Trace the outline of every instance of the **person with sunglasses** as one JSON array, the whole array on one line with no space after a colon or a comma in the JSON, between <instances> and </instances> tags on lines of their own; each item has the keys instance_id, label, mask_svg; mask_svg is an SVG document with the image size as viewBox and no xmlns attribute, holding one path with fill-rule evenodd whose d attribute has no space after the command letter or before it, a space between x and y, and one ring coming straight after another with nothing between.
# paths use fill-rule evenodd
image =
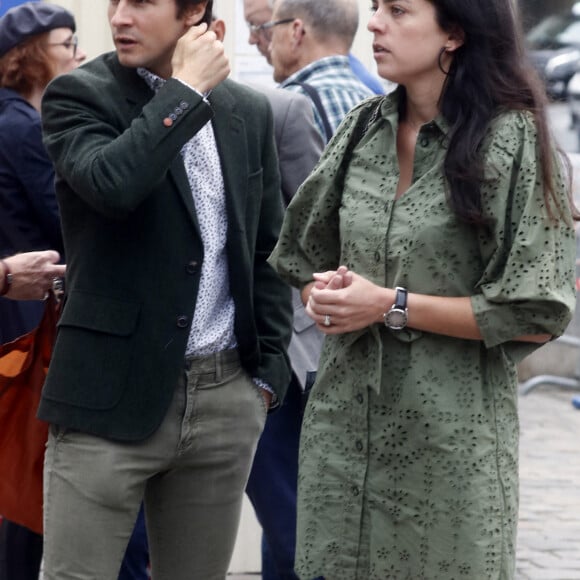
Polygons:
<instances>
[{"instance_id":1,"label":"person with sunglasses","mask_svg":"<svg viewBox=\"0 0 580 580\"><path fill-rule=\"evenodd\" d=\"M54 170L42 143L40 112L41 96L51 79L78 66L87 56L77 47L75 19L69 11L51 4L31 2L9 9L0 20L0 257L6 258L2 263L2 293L6 296L0 299L0 340L4 343L12 340L38 325L44 306L41 299L52 282L42 273L60 271L65 267L53 264L55 257L63 254L59 215L54 188ZM4 520L0 529L0 577L15 580L37 580L42 554L42 537L12 522ZM25 297L27 301L16 301L12 298ZM41 250L49 253L28 253ZM25 272L35 271L32 277Z\"/></svg>"},{"instance_id":2,"label":"person with sunglasses","mask_svg":"<svg viewBox=\"0 0 580 580\"><path fill-rule=\"evenodd\" d=\"M86 53L79 47L74 16L62 7L44 2L29 2L8 10L0 21L0 342L8 342L36 327L44 309L43 297L53 286L54 279L64 277L65 267L61 262L64 255L54 184L54 169L42 142L40 111L41 96L51 80L78 67L86 58ZM14 580L38 580L42 557L42 536L5 518L0 527L0 578ZM148 555L143 553L137 527L126 552L119 580L143 580L147 578Z\"/></svg>"}]
</instances>

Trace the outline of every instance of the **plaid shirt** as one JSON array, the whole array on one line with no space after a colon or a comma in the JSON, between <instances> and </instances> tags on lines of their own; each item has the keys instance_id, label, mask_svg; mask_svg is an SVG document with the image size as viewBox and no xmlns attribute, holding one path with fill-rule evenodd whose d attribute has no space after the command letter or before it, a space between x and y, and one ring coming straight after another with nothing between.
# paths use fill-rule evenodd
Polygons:
<instances>
[{"instance_id":1,"label":"plaid shirt","mask_svg":"<svg viewBox=\"0 0 580 580\"><path fill-rule=\"evenodd\" d=\"M352 71L348 57L336 55L320 59L309 64L286 79L279 87L299 92L308 96L299 85L291 85L291 83L298 82L306 83L312 86L317 90L331 126L334 132L349 110L366 98L374 94ZM324 138L326 137L322 121L316 107L313 106L315 119L319 130Z\"/></svg>"}]
</instances>

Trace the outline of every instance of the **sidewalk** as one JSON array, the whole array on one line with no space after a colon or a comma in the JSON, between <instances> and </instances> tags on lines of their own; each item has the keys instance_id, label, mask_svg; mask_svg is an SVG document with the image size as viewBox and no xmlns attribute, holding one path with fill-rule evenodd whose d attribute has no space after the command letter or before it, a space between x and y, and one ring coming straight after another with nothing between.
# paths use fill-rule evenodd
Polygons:
<instances>
[{"instance_id":1,"label":"sidewalk","mask_svg":"<svg viewBox=\"0 0 580 580\"><path fill-rule=\"evenodd\" d=\"M517 567L516 580L580 580L580 411L572 408L571 399L575 393L548 386L541 386L529 394L520 398L520 511L517 556ZM261 576L253 574L230 574L226 580L261 580Z\"/></svg>"},{"instance_id":2,"label":"sidewalk","mask_svg":"<svg viewBox=\"0 0 580 580\"><path fill-rule=\"evenodd\" d=\"M571 399L575 393L548 386L543 386L520 398L521 439L520 444L520 513L518 539L516 580L580 580L580 411L572 408Z\"/></svg>"}]
</instances>

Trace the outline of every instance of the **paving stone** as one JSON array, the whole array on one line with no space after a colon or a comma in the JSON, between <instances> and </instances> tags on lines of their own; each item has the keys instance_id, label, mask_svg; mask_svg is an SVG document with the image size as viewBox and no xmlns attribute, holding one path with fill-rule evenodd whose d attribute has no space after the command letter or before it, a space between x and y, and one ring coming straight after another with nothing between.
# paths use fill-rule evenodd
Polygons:
<instances>
[{"instance_id":1,"label":"paving stone","mask_svg":"<svg viewBox=\"0 0 580 580\"><path fill-rule=\"evenodd\" d=\"M580 411L573 408L570 402L573 393L553 387L541 387L526 396L521 396L519 400L520 430L520 514L518 534L516 580L580 580Z\"/></svg>"}]
</instances>

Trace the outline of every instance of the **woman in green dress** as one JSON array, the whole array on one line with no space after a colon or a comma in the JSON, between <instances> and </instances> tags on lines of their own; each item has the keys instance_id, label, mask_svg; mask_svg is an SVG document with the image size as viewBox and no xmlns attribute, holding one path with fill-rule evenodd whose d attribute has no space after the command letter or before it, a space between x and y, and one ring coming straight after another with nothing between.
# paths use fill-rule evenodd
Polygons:
<instances>
[{"instance_id":1,"label":"woman in green dress","mask_svg":"<svg viewBox=\"0 0 580 580\"><path fill-rule=\"evenodd\" d=\"M553 144L547 126L544 95L525 58L514 2L507 0L375 0L369 24L379 75L400 85L391 95L368 99L349 114L288 209L280 240L271 258L272 265L302 293L308 312L327 336L318 375L305 415L300 458L297 570L304 580L322 575L326 580L506 580L514 577L518 503L518 426L516 362L566 329L575 305L574 278L575 245L573 221L578 215L571 201L567 164Z\"/></svg>"}]
</instances>

